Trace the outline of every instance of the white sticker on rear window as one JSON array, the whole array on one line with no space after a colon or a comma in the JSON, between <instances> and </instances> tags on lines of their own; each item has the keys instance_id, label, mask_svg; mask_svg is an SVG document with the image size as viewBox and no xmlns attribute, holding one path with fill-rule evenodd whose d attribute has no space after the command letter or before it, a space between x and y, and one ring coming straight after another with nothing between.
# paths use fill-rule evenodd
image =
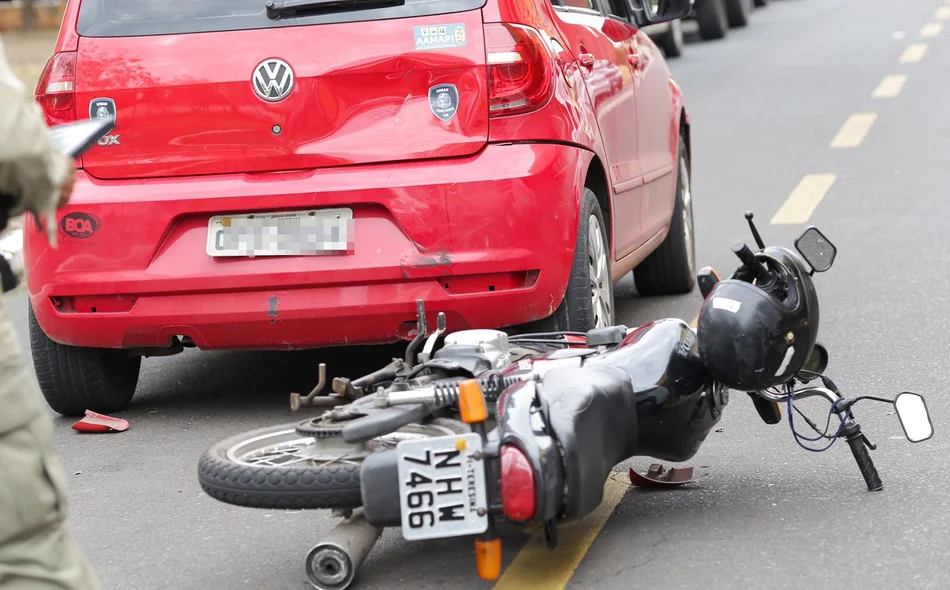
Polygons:
<instances>
[{"instance_id":1,"label":"white sticker on rear window","mask_svg":"<svg viewBox=\"0 0 950 590\"><path fill-rule=\"evenodd\" d=\"M439 49L465 47L467 43L465 28L465 24L451 24L447 25L418 26L414 27L415 49L420 50Z\"/></svg>"}]
</instances>

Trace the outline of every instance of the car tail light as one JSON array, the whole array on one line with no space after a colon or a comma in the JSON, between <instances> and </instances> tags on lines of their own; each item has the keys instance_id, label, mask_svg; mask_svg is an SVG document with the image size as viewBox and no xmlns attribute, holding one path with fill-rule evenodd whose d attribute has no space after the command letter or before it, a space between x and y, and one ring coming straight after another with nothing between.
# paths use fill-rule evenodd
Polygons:
<instances>
[{"instance_id":1,"label":"car tail light","mask_svg":"<svg viewBox=\"0 0 950 590\"><path fill-rule=\"evenodd\" d=\"M550 49L536 30L522 25L506 23L490 23L485 25L486 52L488 67L489 95L489 115L494 117L528 113L545 105L553 93L553 63Z\"/></svg>"},{"instance_id":2,"label":"car tail light","mask_svg":"<svg viewBox=\"0 0 950 590\"><path fill-rule=\"evenodd\" d=\"M514 521L524 521L533 517L536 510L536 484L532 467L526 456L516 446L504 445L501 451L501 491L503 512L508 519Z\"/></svg>"},{"instance_id":3,"label":"car tail light","mask_svg":"<svg viewBox=\"0 0 950 590\"><path fill-rule=\"evenodd\" d=\"M73 122L77 120L75 88L77 52L61 52L53 55L48 62L39 79L35 92L35 99L41 107L45 115L47 123L51 125Z\"/></svg>"}]
</instances>

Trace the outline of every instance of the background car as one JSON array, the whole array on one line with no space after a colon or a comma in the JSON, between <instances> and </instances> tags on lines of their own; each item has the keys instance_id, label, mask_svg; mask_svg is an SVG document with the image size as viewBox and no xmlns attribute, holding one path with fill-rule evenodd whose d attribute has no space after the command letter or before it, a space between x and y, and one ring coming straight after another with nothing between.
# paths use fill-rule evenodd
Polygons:
<instances>
[{"instance_id":1,"label":"background car","mask_svg":"<svg viewBox=\"0 0 950 590\"><path fill-rule=\"evenodd\" d=\"M660 51L639 26L685 15L689 0L666 2L666 13L648 18L650 2L587 0L409 0L365 6L350 0L327 11L326 3L275 5L262 12L260 0L200 0L172 5L158 0L68 3L55 51L37 85L36 97L50 123L114 114L116 129L81 159L72 201L57 217L60 245L53 250L30 223L24 236L33 363L41 390L54 411L68 415L124 409L135 393L142 356L174 354L184 349L293 349L392 342L411 337L418 298L433 316L444 311L452 329L508 327L519 330L585 330L613 322L613 282L632 271L641 294L688 293L694 286L689 120L681 94Z\"/></svg>"}]
</instances>

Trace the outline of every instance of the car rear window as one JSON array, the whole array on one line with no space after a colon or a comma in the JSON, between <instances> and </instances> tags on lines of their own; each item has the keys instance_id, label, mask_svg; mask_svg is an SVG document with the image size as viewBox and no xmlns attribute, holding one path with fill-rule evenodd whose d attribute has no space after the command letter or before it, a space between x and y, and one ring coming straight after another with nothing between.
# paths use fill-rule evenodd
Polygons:
<instances>
[{"instance_id":1,"label":"car rear window","mask_svg":"<svg viewBox=\"0 0 950 590\"><path fill-rule=\"evenodd\" d=\"M82 0L77 25L78 35L92 37L121 37L227 31L391 19L442 14L479 9L485 4L485 0L406 0L400 5L361 9L342 8L332 12L312 12L302 16L284 17L274 21L267 17L265 7L267 0Z\"/></svg>"}]
</instances>

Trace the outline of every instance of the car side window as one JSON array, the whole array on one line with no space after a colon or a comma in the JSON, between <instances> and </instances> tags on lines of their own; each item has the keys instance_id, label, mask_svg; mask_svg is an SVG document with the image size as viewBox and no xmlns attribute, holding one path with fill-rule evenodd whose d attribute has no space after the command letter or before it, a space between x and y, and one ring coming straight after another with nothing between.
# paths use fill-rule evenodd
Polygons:
<instances>
[{"instance_id":1,"label":"car side window","mask_svg":"<svg viewBox=\"0 0 950 590\"><path fill-rule=\"evenodd\" d=\"M598 7L595 0L550 0L554 6L566 8L571 8L594 11L599 11Z\"/></svg>"},{"instance_id":2,"label":"car side window","mask_svg":"<svg viewBox=\"0 0 950 590\"><path fill-rule=\"evenodd\" d=\"M630 12L625 0L605 0L606 7L608 12L608 16L627 22L631 22Z\"/></svg>"}]
</instances>

